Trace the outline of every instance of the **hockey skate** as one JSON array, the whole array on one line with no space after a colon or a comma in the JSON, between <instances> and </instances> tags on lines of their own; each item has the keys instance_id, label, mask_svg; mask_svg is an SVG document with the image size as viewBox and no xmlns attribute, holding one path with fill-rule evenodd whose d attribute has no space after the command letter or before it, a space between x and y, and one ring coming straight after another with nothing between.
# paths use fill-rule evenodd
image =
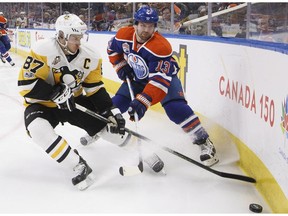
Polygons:
<instances>
[{"instance_id":1,"label":"hockey skate","mask_svg":"<svg viewBox=\"0 0 288 216\"><path fill-rule=\"evenodd\" d=\"M209 138L207 138L204 143L200 144L199 145L199 146L201 150L200 160L202 161L204 165L209 167L212 166L218 162L219 160L216 154L216 150L213 144Z\"/></svg>"},{"instance_id":2,"label":"hockey skate","mask_svg":"<svg viewBox=\"0 0 288 216\"><path fill-rule=\"evenodd\" d=\"M86 189L94 183L94 175L92 174L92 170L88 165L84 159L80 156L79 155L80 159L79 162L73 169L73 170L77 175L73 178L72 179L72 184L78 187L79 191L80 189L81 191Z\"/></svg>"},{"instance_id":3,"label":"hockey skate","mask_svg":"<svg viewBox=\"0 0 288 216\"><path fill-rule=\"evenodd\" d=\"M12 61L11 61L8 63L12 66L15 66L15 63Z\"/></svg>"},{"instance_id":4,"label":"hockey skate","mask_svg":"<svg viewBox=\"0 0 288 216\"><path fill-rule=\"evenodd\" d=\"M2 63L6 63L6 60L2 55L1 58Z\"/></svg>"},{"instance_id":5,"label":"hockey skate","mask_svg":"<svg viewBox=\"0 0 288 216\"><path fill-rule=\"evenodd\" d=\"M144 162L155 172L158 173L160 172L164 174L165 176L166 174L166 172L164 170L164 163L160 158L159 156L154 153L152 155L148 155L150 156L144 158Z\"/></svg>"}]
</instances>

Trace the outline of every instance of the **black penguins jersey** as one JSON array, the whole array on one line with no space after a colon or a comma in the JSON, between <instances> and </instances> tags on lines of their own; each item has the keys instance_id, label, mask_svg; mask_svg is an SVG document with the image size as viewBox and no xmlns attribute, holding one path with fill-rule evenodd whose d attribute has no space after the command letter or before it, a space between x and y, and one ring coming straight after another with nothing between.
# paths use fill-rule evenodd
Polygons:
<instances>
[{"instance_id":1,"label":"black penguins jersey","mask_svg":"<svg viewBox=\"0 0 288 216\"><path fill-rule=\"evenodd\" d=\"M102 59L99 53L83 44L80 47L77 54L69 61L55 38L51 38L40 41L32 48L23 65L20 71L18 79L18 85L20 89L20 94L25 99L24 104L27 105L35 103L40 103L49 107L56 107L56 104L50 98L53 86L62 83L66 83L72 90L75 97L76 97L84 93L87 97L92 96L102 88L104 88L104 85L102 81Z\"/></svg>"}]
</instances>

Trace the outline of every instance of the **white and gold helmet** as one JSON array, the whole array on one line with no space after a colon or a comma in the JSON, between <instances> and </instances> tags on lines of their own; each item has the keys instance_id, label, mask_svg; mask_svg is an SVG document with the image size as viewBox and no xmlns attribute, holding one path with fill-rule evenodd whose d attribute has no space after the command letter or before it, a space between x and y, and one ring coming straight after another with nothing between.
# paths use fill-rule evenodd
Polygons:
<instances>
[{"instance_id":1,"label":"white and gold helmet","mask_svg":"<svg viewBox=\"0 0 288 216\"><path fill-rule=\"evenodd\" d=\"M83 35L87 34L87 26L77 15L73 14L65 14L58 17L55 23L55 27L57 36L63 35L64 33L64 37L67 41L68 40L70 35Z\"/></svg>"}]
</instances>

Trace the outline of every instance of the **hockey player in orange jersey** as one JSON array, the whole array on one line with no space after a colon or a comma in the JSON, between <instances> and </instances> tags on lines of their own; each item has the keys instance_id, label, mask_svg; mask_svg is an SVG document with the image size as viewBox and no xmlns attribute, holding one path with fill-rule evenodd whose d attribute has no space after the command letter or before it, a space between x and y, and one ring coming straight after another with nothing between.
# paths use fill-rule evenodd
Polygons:
<instances>
[{"instance_id":1,"label":"hockey player in orange jersey","mask_svg":"<svg viewBox=\"0 0 288 216\"><path fill-rule=\"evenodd\" d=\"M206 131L202 126L198 117L187 103L183 91L181 83L177 76L179 69L177 62L172 57L172 48L170 44L157 30L158 14L154 9L148 6L143 6L135 13L133 26L120 28L114 38L109 41L107 52L109 56L109 60L115 69L119 78L124 81L112 99L114 105L119 108L122 113L128 111L131 120L134 121L135 113L137 113L139 120L144 116L147 109L156 103L160 102L170 120L181 127L183 131L189 135L192 143L198 145L201 151L200 160L207 166L211 166L218 162L215 148ZM135 95L135 99L131 101L128 87L125 81L126 77L130 78Z\"/></svg>"},{"instance_id":2,"label":"hockey player in orange jersey","mask_svg":"<svg viewBox=\"0 0 288 216\"><path fill-rule=\"evenodd\" d=\"M6 26L7 24L7 20L4 16L0 16L0 45L1 61L4 63L6 63L7 60L11 66L14 66L15 64L12 60L12 59L8 52L10 50L11 46L10 42L11 42L7 34L7 30Z\"/></svg>"}]
</instances>

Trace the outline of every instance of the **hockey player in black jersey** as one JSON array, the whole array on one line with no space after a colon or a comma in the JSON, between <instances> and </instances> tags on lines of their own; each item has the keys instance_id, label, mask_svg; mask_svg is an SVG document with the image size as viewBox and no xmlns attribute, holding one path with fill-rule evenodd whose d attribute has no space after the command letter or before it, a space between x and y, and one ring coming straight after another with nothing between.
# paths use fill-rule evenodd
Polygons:
<instances>
[{"instance_id":1,"label":"hockey player in black jersey","mask_svg":"<svg viewBox=\"0 0 288 216\"><path fill-rule=\"evenodd\" d=\"M68 169L75 172L74 177L72 179L72 184L77 186L80 190L84 190L93 183L93 172L91 168L77 150L73 149L63 136L57 134L54 129L60 123L68 122L73 125L83 129L91 136L95 136L97 134L105 139L104 137L115 136L114 142L121 144L128 137L124 130L125 126L125 121L119 110L112 106L112 101L104 86L102 79L102 59L99 53L94 49L87 46L83 43L87 29L86 24L77 16L73 14L66 14L59 17L55 23L56 31L56 37L39 41L31 50L19 73L18 84L20 89L20 93L24 98L24 104L26 107L24 115L26 130L34 142L43 148L46 153L53 159ZM109 119L112 123L107 124L97 119L91 117L87 114L75 108L75 102L98 113Z\"/></svg>"}]
</instances>

